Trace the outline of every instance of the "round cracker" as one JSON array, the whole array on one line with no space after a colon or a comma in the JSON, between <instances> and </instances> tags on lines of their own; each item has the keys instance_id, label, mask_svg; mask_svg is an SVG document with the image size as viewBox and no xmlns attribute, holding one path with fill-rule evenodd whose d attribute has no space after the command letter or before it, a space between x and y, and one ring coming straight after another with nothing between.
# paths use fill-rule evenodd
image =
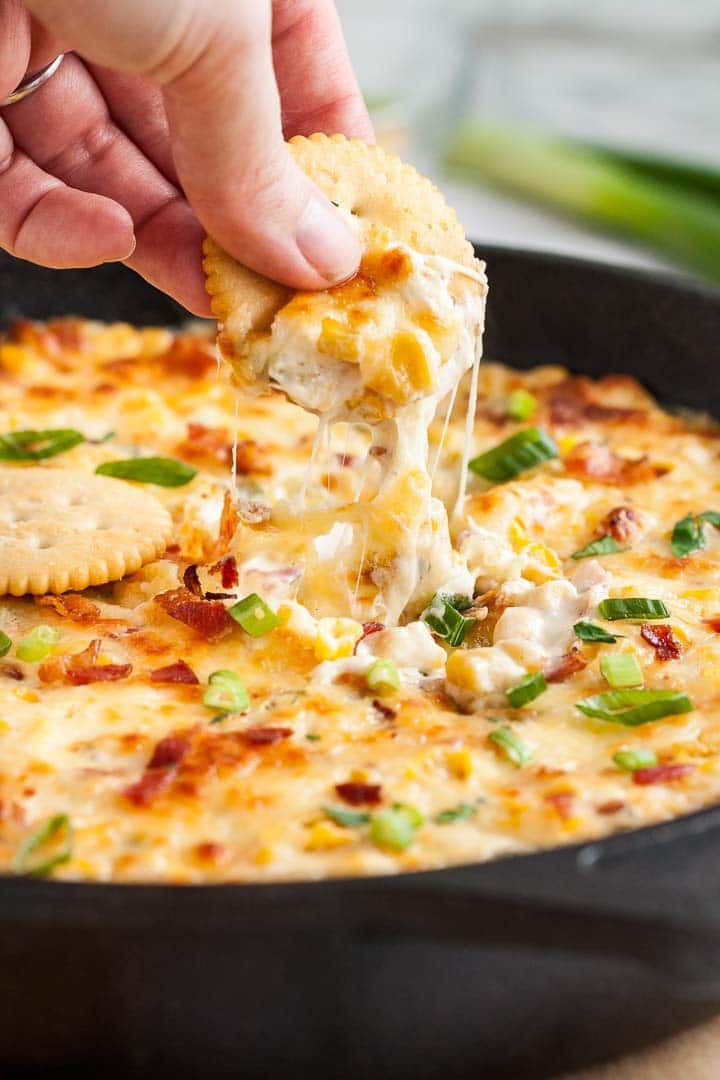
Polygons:
<instances>
[{"instance_id":1,"label":"round cracker","mask_svg":"<svg viewBox=\"0 0 720 1080\"><path fill-rule=\"evenodd\" d=\"M412 166L382 148L340 135L313 134L309 137L295 136L288 145L297 163L329 199L358 217L366 228L377 227L388 230L394 237L420 253L440 255L477 270L482 268L453 209L448 206L441 192ZM267 330L276 312L292 297L293 291L256 273L239 263L208 237L204 244L204 265L213 313L223 326L219 338L221 350L231 361L240 344L251 330Z\"/></svg>"},{"instance_id":2,"label":"round cracker","mask_svg":"<svg viewBox=\"0 0 720 1080\"><path fill-rule=\"evenodd\" d=\"M162 554L170 538L172 527L170 515L153 495L116 478L54 468L5 466L0 469L0 593L13 595L59 593L117 580Z\"/></svg>"}]
</instances>

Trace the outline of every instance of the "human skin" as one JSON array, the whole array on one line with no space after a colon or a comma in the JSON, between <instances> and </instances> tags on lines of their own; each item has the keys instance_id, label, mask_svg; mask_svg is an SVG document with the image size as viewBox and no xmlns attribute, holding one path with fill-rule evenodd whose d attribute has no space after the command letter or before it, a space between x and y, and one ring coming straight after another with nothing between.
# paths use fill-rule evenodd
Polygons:
<instances>
[{"instance_id":1,"label":"human skin","mask_svg":"<svg viewBox=\"0 0 720 1080\"><path fill-rule=\"evenodd\" d=\"M120 259L197 314L209 315L199 251L205 230L246 265L293 287L317 289L347 278L356 269L360 254L357 242L335 210L294 163L284 139L323 130L373 140L372 128L349 61L333 0L76 0L0 0L0 101L6 98L27 72L42 67L61 51L74 50L43 88L0 112L0 247L22 258L52 267L89 266Z\"/></svg>"}]
</instances>

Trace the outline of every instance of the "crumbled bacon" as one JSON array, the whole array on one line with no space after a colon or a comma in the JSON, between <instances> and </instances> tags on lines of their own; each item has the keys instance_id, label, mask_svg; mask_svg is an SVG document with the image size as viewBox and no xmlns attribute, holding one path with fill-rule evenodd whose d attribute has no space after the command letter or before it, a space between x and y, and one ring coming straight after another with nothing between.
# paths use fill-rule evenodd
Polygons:
<instances>
[{"instance_id":1,"label":"crumbled bacon","mask_svg":"<svg viewBox=\"0 0 720 1080\"><path fill-rule=\"evenodd\" d=\"M220 574L221 584L224 589L234 589L239 583L239 576L236 559L231 555L227 555L209 569L211 574Z\"/></svg>"},{"instance_id":2,"label":"crumbled bacon","mask_svg":"<svg viewBox=\"0 0 720 1080\"><path fill-rule=\"evenodd\" d=\"M38 670L38 675L41 681L47 683L62 681L75 685L85 685L96 682L117 681L128 677L132 671L132 663L113 663L97 664L101 643L101 639L94 639L85 650L79 653L54 657L41 664Z\"/></svg>"},{"instance_id":3,"label":"crumbled bacon","mask_svg":"<svg viewBox=\"0 0 720 1080\"><path fill-rule=\"evenodd\" d=\"M223 505L219 527L218 542L218 547L220 551L225 551L229 546L237 529L239 522L238 514L234 498L230 492L226 491L224 497Z\"/></svg>"},{"instance_id":4,"label":"crumbled bacon","mask_svg":"<svg viewBox=\"0 0 720 1080\"><path fill-rule=\"evenodd\" d=\"M573 815L573 810L574 798L573 794L566 792L548 794L544 796L545 801L551 804L559 817L563 820L569 820Z\"/></svg>"},{"instance_id":5,"label":"crumbled bacon","mask_svg":"<svg viewBox=\"0 0 720 1080\"><path fill-rule=\"evenodd\" d=\"M201 636L211 641L226 635L232 630L234 623L221 602L208 600L196 596L186 588L178 588L154 596L155 601L169 616L182 622Z\"/></svg>"},{"instance_id":6,"label":"crumbled bacon","mask_svg":"<svg viewBox=\"0 0 720 1080\"><path fill-rule=\"evenodd\" d=\"M599 814L606 815L614 814L622 810L625 806L625 802L619 799L609 800L596 806L596 809Z\"/></svg>"},{"instance_id":7,"label":"crumbled bacon","mask_svg":"<svg viewBox=\"0 0 720 1080\"><path fill-rule=\"evenodd\" d=\"M183 659L179 659L173 663L163 667L158 668L150 672L150 679L154 682L194 685L199 684L199 679L191 667Z\"/></svg>"},{"instance_id":8,"label":"crumbled bacon","mask_svg":"<svg viewBox=\"0 0 720 1080\"><path fill-rule=\"evenodd\" d=\"M190 750L192 739L196 729L192 728L163 738L156 746L143 774L139 780L125 789L122 794L131 802L138 806L147 806L159 793L170 785L177 767Z\"/></svg>"},{"instance_id":9,"label":"crumbled bacon","mask_svg":"<svg viewBox=\"0 0 720 1080\"><path fill-rule=\"evenodd\" d=\"M192 379L200 378L211 370L217 363L212 344L192 336L186 335L176 337L165 351L156 357L156 361L166 366L174 374L180 374Z\"/></svg>"},{"instance_id":10,"label":"crumbled bacon","mask_svg":"<svg viewBox=\"0 0 720 1080\"><path fill-rule=\"evenodd\" d=\"M372 699L372 705L376 711L387 720L394 720L397 714L397 710L377 699Z\"/></svg>"},{"instance_id":11,"label":"crumbled bacon","mask_svg":"<svg viewBox=\"0 0 720 1080\"><path fill-rule=\"evenodd\" d=\"M202 590L198 574L198 569L196 564L190 564L185 570L183 574L183 582L186 589L195 596L202 597Z\"/></svg>"},{"instance_id":12,"label":"crumbled bacon","mask_svg":"<svg viewBox=\"0 0 720 1080\"><path fill-rule=\"evenodd\" d=\"M542 671L547 682L552 683L563 682L573 674L584 669L588 662L582 655L578 648L574 647L563 655L550 661Z\"/></svg>"},{"instance_id":13,"label":"crumbled bacon","mask_svg":"<svg viewBox=\"0 0 720 1080\"><path fill-rule=\"evenodd\" d=\"M381 785L356 782L347 782L334 785L335 789L340 798L349 804L354 806L365 805L377 805L381 800Z\"/></svg>"},{"instance_id":14,"label":"crumbled bacon","mask_svg":"<svg viewBox=\"0 0 720 1080\"><path fill-rule=\"evenodd\" d=\"M9 678L15 681L23 681L25 677L23 670L20 666L11 661L4 661L0 663L0 677L4 677Z\"/></svg>"},{"instance_id":15,"label":"crumbled bacon","mask_svg":"<svg viewBox=\"0 0 720 1080\"><path fill-rule=\"evenodd\" d=\"M627 544L637 532L639 522L636 512L632 507L624 506L619 506L610 511L599 524L596 530L596 536L611 535L618 543Z\"/></svg>"},{"instance_id":16,"label":"crumbled bacon","mask_svg":"<svg viewBox=\"0 0 720 1080\"><path fill-rule=\"evenodd\" d=\"M693 772L695 766L689 762L681 764L662 764L643 769L635 770L633 774L633 783L640 785L647 785L655 783L668 782L683 778Z\"/></svg>"},{"instance_id":17,"label":"crumbled bacon","mask_svg":"<svg viewBox=\"0 0 720 1080\"><path fill-rule=\"evenodd\" d=\"M57 614L74 622L83 623L94 621L100 617L100 609L92 602L79 594L66 594L62 595L47 595L36 597L37 606L52 608Z\"/></svg>"},{"instance_id":18,"label":"crumbled bacon","mask_svg":"<svg viewBox=\"0 0 720 1080\"><path fill-rule=\"evenodd\" d=\"M368 637L385 629L385 625L380 622L367 622L362 625L362 633L355 644L353 651L353 655L357 654L358 645Z\"/></svg>"},{"instance_id":19,"label":"crumbled bacon","mask_svg":"<svg viewBox=\"0 0 720 1080\"><path fill-rule=\"evenodd\" d=\"M620 456L605 444L587 441L579 444L566 455L563 462L567 472L573 475L603 483L622 485L627 485L649 481L667 471L666 467L654 466L647 456L632 460Z\"/></svg>"},{"instance_id":20,"label":"crumbled bacon","mask_svg":"<svg viewBox=\"0 0 720 1080\"><path fill-rule=\"evenodd\" d=\"M633 407L605 405L593 400L592 396L600 387L600 383L596 386L587 378L581 376L568 378L554 388L549 397L548 401L551 423L566 426L580 426L586 421L592 421L610 423L637 420L645 415L645 410Z\"/></svg>"},{"instance_id":21,"label":"crumbled bacon","mask_svg":"<svg viewBox=\"0 0 720 1080\"><path fill-rule=\"evenodd\" d=\"M666 661L679 658L681 654L680 644L674 636L671 627L667 625L657 625L644 623L641 627L641 637L652 646L655 651L657 660Z\"/></svg>"},{"instance_id":22,"label":"crumbled bacon","mask_svg":"<svg viewBox=\"0 0 720 1080\"><path fill-rule=\"evenodd\" d=\"M716 616L703 619L703 622L711 628L715 633L720 633L720 616Z\"/></svg>"},{"instance_id":23,"label":"crumbled bacon","mask_svg":"<svg viewBox=\"0 0 720 1080\"><path fill-rule=\"evenodd\" d=\"M266 727L257 726L248 728L240 733L243 740L250 745L256 746L267 745L272 745L292 736L293 732L293 728L283 727L274 727L270 726Z\"/></svg>"},{"instance_id":24,"label":"crumbled bacon","mask_svg":"<svg viewBox=\"0 0 720 1080\"><path fill-rule=\"evenodd\" d=\"M217 464L227 467L231 464L232 445L229 434L226 429L210 427L200 423L188 422L186 438L175 446L175 451L179 456L193 460Z\"/></svg>"}]
</instances>

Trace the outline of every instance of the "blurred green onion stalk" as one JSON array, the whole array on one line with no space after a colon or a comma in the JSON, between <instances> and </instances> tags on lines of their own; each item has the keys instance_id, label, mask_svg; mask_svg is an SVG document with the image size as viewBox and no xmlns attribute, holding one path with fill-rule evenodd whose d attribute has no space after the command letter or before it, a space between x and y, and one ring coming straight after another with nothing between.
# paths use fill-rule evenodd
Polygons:
<instances>
[{"instance_id":1,"label":"blurred green onion stalk","mask_svg":"<svg viewBox=\"0 0 720 1080\"><path fill-rule=\"evenodd\" d=\"M460 124L452 134L446 153L446 162L454 171L489 184L505 192L513 192L598 226L639 240L720 283L720 170L655 155L645 155L525 128L471 119Z\"/></svg>"}]
</instances>

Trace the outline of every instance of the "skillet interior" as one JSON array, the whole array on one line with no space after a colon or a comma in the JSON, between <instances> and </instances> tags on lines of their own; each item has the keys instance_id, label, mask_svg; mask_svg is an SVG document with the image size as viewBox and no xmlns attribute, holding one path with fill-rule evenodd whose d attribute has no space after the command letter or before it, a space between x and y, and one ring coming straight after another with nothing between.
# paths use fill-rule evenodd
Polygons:
<instances>
[{"instance_id":1,"label":"skillet interior","mask_svg":"<svg viewBox=\"0 0 720 1080\"><path fill-rule=\"evenodd\" d=\"M242 1052L248 1076L295 1074L300 1066L320 1070L338 1053L349 1076L424 1076L499 1075L545 1075L543 1063L577 1064L686 1022L720 999L720 922L713 899L720 885L720 810L710 811L594 844L471 867L402 877L296 885L234 887L96 886L5 879L0 884L0 970L11 976L3 994L13 1003L14 1022L0 1039L0 1061L26 1066L31 1061L107 1067L110 1056L125 1069L139 1054L151 1063L188 1072L204 1046L206 1071L221 1076ZM720 384L711 373L720 333L720 297L689 282L549 255L486 248L492 284L486 354L522 368L551 360L591 375L614 370L635 374L664 401L720 412ZM59 274L0 257L0 319L74 314L147 323L181 323L183 311L120 266ZM258 1038L271 1032L260 1006L277 1005L272 1053ZM303 1002L305 997L334 1011L322 1028ZM501 1036L504 1006L515 1014L511 1047ZM91 1044L77 1042L91 1013L95 1016ZM661 981L635 967L638 960L661 973ZM528 972L526 950L544 949ZM604 978L613 1000L600 1002ZM253 968L253 986L238 990ZM236 1007L248 1012L239 1024Z\"/></svg>"}]
</instances>

